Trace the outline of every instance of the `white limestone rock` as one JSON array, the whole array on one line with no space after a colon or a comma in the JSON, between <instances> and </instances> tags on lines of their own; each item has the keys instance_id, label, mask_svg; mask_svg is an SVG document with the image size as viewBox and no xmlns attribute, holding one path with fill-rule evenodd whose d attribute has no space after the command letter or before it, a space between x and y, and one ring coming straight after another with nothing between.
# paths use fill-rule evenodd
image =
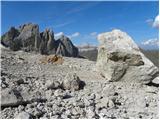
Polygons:
<instances>
[{"instance_id":1,"label":"white limestone rock","mask_svg":"<svg viewBox=\"0 0 160 120\"><path fill-rule=\"evenodd\" d=\"M98 39L100 43L98 50L98 54L97 63L96 62L97 69L107 80L112 81L116 81L123 80L133 82L138 82L146 84L153 80L154 78L158 76L158 69L150 60L145 57L131 37L126 33L119 30L112 30L114 31L99 34L98 37Z\"/></svg>"}]
</instances>

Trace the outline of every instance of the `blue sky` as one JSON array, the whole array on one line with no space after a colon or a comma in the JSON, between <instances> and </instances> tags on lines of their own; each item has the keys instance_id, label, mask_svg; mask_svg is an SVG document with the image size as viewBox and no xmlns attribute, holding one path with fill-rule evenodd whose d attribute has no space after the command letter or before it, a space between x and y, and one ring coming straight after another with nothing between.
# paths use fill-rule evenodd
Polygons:
<instances>
[{"instance_id":1,"label":"blue sky","mask_svg":"<svg viewBox=\"0 0 160 120\"><path fill-rule=\"evenodd\" d=\"M39 24L40 28L40 31L42 31L46 28L51 28L54 32L56 37L57 36L63 33L71 38L74 44L79 45L88 43L94 45L98 45L98 41L96 39L97 34L104 32L110 31L116 28L126 32L133 38L138 45L144 48L158 48L157 42L158 40L158 28L155 24L155 19L158 14L159 9L158 6L158 2L108 2L52 2L35 2L2 2L2 15L2 34L9 30L12 25L17 27L22 24L30 22Z\"/></svg>"}]
</instances>

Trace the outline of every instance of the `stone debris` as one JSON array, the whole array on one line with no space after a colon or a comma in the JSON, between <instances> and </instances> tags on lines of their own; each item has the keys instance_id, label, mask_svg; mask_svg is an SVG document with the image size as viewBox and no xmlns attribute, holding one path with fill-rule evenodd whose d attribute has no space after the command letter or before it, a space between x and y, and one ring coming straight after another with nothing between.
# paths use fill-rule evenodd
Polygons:
<instances>
[{"instance_id":1,"label":"stone debris","mask_svg":"<svg viewBox=\"0 0 160 120\"><path fill-rule=\"evenodd\" d=\"M8 48L12 42L13 37L17 41L22 40L24 44L21 51L14 51L9 49L1 48L1 101L1 119L12 119L16 118L21 119L84 119L88 118L91 119L134 119L159 119L159 85L158 70L139 50L137 46L127 34L118 30L107 33L100 34L98 38L100 39L101 45L99 46L99 50L97 63L86 59L66 57L62 58L59 54L67 55L69 56L75 54L76 56L76 51L70 51L67 54L62 43L58 43L59 46L57 54L53 44L57 44L56 39L54 42L54 35L51 30L46 30L39 35L37 32L39 28L35 25L24 25L18 29L12 28L9 33L6 33L2 41ZM22 50L29 51L33 49L37 52L40 47L42 53L53 54L46 56L32 52L25 52ZM63 37L58 40L61 41L67 46L66 49L70 49L67 38ZM34 40L36 40L33 46L28 47L28 42ZM19 50L18 46L14 43L13 48ZM61 65L53 65L56 63L61 63ZM40 42L38 37L42 38ZM34 34L30 34L31 30Z\"/></svg>"}]
</instances>

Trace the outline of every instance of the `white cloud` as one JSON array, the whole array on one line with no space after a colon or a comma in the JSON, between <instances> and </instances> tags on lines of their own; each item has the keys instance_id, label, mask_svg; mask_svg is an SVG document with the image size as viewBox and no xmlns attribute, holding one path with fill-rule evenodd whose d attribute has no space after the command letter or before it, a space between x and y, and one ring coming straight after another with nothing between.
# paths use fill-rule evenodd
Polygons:
<instances>
[{"instance_id":1,"label":"white cloud","mask_svg":"<svg viewBox=\"0 0 160 120\"><path fill-rule=\"evenodd\" d=\"M159 40L156 38L152 38L154 39L150 39L142 42L142 46L143 45L156 46L159 46Z\"/></svg>"},{"instance_id":2,"label":"white cloud","mask_svg":"<svg viewBox=\"0 0 160 120\"><path fill-rule=\"evenodd\" d=\"M70 36L75 37L77 37L81 34L78 32L75 33Z\"/></svg>"},{"instance_id":3,"label":"white cloud","mask_svg":"<svg viewBox=\"0 0 160 120\"><path fill-rule=\"evenodd\" d=\"M158 15L154 18L156 19L149 19L145 21L150 25L155 28L159 28L159 15Z\"/></svg>"},{"instance_id":4,"label":"white cloud","mask_svg":"<svg viewBox=\"0 0 160 120\"><path fill-rule=\"evenodd\" d=\"M63 35L65 34L62 32L58 32L60 33L55 33L55 35L53 36L57 37L57 38L62 36Z\"/></svg>"},{"instance_id":5,"label":"white cloud","mask_svg":"<svg viewBox=\"0 0 160 120\"><path fill-rule=\"evenodd\" d=\"M159 28L159 15L157 15L154 20L153 25L153 27L158 28Z\"/></svg>"},{"instance_id":6,"label":"white cloud","mask_svg":"<svg viewBox=\"0 0 160 120\"><path fill-rule=\"evenodd\" d=\"M92 36L97 36L97 32L93 32L89 34Z\"/></svg>"},{"instance_id":7,"label":"white cloud","mask_svg":"<svg viewBox=\"0 0 160 120\"><path fill-rule=\"evenodd\" d=\"M53 25L53 28L59 28L67 26L74 22L75 21L69 21L62 23Z\"/></svg>"},{"instance_id":8,"label":"white cloud","mask_svg":"<svg viewBox=\"0 0 160 120\"><path fill-rule=\"evenodd\" d=\"M76 32L70 35L67 36L71 39L72 38L74 38L80 36L80 33L78 32Z\"/></svg>"}]
</instances>

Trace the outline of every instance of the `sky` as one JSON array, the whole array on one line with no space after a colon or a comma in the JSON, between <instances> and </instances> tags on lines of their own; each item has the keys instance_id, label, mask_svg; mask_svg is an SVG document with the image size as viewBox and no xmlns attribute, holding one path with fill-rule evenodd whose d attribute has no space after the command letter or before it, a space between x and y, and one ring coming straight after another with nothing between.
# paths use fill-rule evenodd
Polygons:
<instances>
[{"instance_id":1,"label":"sky","mask_svg":"<svg viewBox=\"0 0 160 120\"><path fill-rule=\"evenodd\" d=\"M88 44L93 45L98 45L97 35L103 32L108 32L114 29L119 29L129 34L140 47L147 49L157 49L159 44L159 39L158 35L159 31L159 10L158 1L153 1L147 2L143 1L139 2L134 1L130 2L112 2L106 1L100 2L96 1L92 2L82 1L76 2L78 1L72 2L67 1L59 2L51 1L45 2L47 1L35 2L36 1L20 2L16 1L12 2L3 1L1 4L1 30L2 34L8 31L11 26L17 27L25 23L31 22L39 25L40 31L44 31L45 28L49 28L53 30L56 39L60 35L64 34L70 38L75 45L84 45Z\"/></svg>"}]
</instances>

